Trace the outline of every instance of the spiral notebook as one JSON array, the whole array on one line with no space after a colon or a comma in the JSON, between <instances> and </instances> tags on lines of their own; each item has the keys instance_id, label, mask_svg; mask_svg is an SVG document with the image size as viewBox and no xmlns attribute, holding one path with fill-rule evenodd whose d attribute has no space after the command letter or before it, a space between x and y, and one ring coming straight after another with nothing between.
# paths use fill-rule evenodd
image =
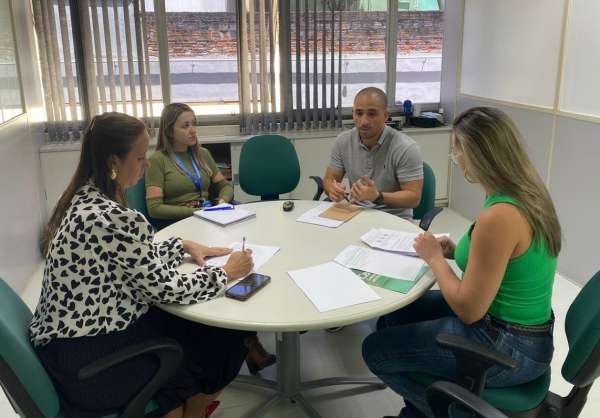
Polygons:
<instances>
[{"instance_id":1,"label":"spiral notebook","mask_svg":"<svg viewBox=\"0 0 600 418\"><path fill-rule=\"evenodd\" d=\"M215 223L219 225L224 226L244 220L255 216L255 213L245 209L235 207L231 210L212 210L214 211L199 210L194 212L194 215L207 221Z\"/></svg>"}]
</instances>

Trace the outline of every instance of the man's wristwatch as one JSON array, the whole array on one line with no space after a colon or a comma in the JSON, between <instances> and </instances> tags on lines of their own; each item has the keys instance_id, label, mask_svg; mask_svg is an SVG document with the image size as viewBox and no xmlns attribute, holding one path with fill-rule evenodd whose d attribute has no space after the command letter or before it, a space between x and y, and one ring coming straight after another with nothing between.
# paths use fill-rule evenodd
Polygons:
<instances>
[{"instance_id":1,"label":"man's wristwatch","mask_svg":"<svg viewBox=\"0 0 600 418\"><path fill-rule=\"evenodd\" d=\"M384 204L384 197L382 192L380 191L379 190L377 198L372 202L377 205L381 205Z\"/></svg>"}]
</instances>

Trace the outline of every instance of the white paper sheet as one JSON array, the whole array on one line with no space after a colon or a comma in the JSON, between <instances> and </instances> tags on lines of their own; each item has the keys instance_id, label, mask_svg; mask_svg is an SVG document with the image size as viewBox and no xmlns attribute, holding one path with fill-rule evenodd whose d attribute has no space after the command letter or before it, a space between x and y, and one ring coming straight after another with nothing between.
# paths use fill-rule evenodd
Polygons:
<instances>
[{"instance_id":1,"label":"white paper sheet","mask_svg":"<svg viewBox=\"0 0 600 418\"><path fill-rule=\"evenodd\" d=\"M361 240L371 247L387 251L413 256L418 256L413 246L415 238L420 234L418 233L411 233L381 228L377 229L376 228L369 231L361 237ZM446 233L439 234L434 234L435 237L448 236L450 235Z\"/></svg>"},{"instance_id":2,"label":"white paper sheet","mask_svg":"<svg viewBox=\"0 0 600 418\"><path fill-rule=\"evenodd\" d=\"M309 223L328 227L332 228L336 228L345 222L321 217L319 215L329 208L334 202L322 202L317 206L309 210L300 216L297 220L298 222Z\"/></svg>"},{"instance_id":3,"label":"white paper sheet","mask_svg":"<svg viewBox=\"0 0 600 418\"><path fill-rule=\"evenodd\" d=\"M419 258L370 249L352 245L350 245L343 250L335 259L336 262L348 268L352 268L394 278L406 280L414 280L425 263Z\"/></svg>"},{"instance_id":4,"label":"white paper sheet","mask_svg":"<svg viewBox=\"0 0 600 418\"><path fill-rule=\"evenodd\" d=\"M319 312L325 312L344 307L368 302L380 299L379 295L356 275L349 270L333 262L323 264L303 269L290 271L288 273L297 285L315 306Z\"/></svg>"},{"instance_id":5,"label":"white paper sheet","mask_svg":"<svg viewBox=\"0 0 600 418\"><path fill-rule=\"evenodd\" d=\"M216 223L222 226L225 226L235 222L237 222L250 217L255 216L255 213L244 209L236 208L232 210L225 210L211 211L199 210L194 212L194 215L206 220Z\"/></svg>"},{"instance_id":6,"label":"white paper sheet","mask_svg":"<svg viewBox=\"0 0 600 418\"><path fill-rule=\"evenodd\" d=\"M254 264L254 272L258 269L277 253L280 249L279 247L254 244L246 242L245 249L252 249L252 256ZM205 264L212 266L219 267L223 267L226 263L230 256L230 253L228 255L207 259ZM234 242L227 247L234 249L232 251L241 251L242 247L242 242Z\"/></svg>"}]
</instances>

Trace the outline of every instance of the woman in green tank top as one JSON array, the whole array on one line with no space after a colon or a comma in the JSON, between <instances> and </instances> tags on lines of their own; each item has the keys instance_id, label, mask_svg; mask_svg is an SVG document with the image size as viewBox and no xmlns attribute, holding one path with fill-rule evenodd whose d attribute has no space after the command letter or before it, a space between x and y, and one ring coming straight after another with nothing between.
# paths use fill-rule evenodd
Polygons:
<instances>
[{"instance_id":1,"label":"woman in green tank top","mask_svg":"<svg viewBox=\"0 0 600 418\"><path fill-rule=\"evenodd\" d=\"M413 373L424 373L446 379L457 379L456 362L452 353L439 347L434 336L443 332L460 335L513 357L519 365L515 370L507 371L494 366L488 373L485 385L498 387L518 385L535 379L547 372L553 354L551 297L557 257L561 246L561 230L550 195L524 149L518 130L507 115L494 108L480 107L467 110L457 117L453 127L451 160L462 170L467 181L480 184L487 195L482 212L456 246L448 237L436 238L429 231L417 237L414 246L420 257L428 264L441 290L430 292L408 307L379 319L377 331L363 342L363 356L370 369L405 399L406 407L400 416L407 417L432 416L422 394L417 392L409 377ZM455 259L463 274L459 279L445 259Z\"/></svg>"}]
</instances>

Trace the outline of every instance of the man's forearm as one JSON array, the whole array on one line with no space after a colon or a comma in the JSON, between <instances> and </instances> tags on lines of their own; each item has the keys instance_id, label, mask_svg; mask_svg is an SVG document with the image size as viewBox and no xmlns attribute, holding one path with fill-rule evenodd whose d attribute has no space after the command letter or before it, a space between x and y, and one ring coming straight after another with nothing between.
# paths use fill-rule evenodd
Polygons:
<instances>
[{"instance_id":1,"label":"man's forearm","mask_svg":"<svg viewBox=\"0 0 600 418\"><path fill-rule=\"evenodd\" d=\"M394 192L383 192L383 201L385 205L390 207L405 208L414 208L418 206L422 197L415 192L410 190L401 190Z\"/></svg>"}]
</instances>

